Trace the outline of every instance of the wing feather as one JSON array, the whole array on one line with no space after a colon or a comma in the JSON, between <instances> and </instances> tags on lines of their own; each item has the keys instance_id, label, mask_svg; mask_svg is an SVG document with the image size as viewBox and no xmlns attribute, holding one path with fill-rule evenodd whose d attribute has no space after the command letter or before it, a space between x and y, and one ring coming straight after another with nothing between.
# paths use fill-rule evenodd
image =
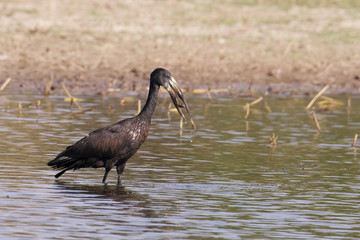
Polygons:
<instances>
[{"instance_id":1,"label":"wing feather","mask_svg":"<svg viewBox=\"0 0 360 240\"><path fill-rule=\"evenodd\" d=\"M136 121L129 119L125 119L125 120L103 128L98 129L90 133L88 136L84 137L74 144L68 147L53 160L47 164L58 169L76 169L86 167L99 167L104 166L105 162L110 160L113 161L119 161L117 160L125 161L134 154L145 140L149 129L145 127L146 134L140 134L141 128L138 121Z\"/></svg>"}]
</instances>

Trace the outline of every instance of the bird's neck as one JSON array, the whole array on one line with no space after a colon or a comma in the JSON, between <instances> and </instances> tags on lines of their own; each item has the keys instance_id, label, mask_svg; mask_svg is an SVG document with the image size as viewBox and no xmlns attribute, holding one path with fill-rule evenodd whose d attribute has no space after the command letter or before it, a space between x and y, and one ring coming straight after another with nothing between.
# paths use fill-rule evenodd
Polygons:
<instances>
[{"instance_id":1,"label":"bird's neck","mask_svg":"<svg viewBox=\"0 0 360 240\"><path fill-rule=\"evenodd\" d=\"M148 97L146 102L143 108L139 114L139 116L144 117L150 121L151 121L151 118L156 106L158 93L159 91L159 86L151 83L150 85Z\"/></svg>"}]
</instances>

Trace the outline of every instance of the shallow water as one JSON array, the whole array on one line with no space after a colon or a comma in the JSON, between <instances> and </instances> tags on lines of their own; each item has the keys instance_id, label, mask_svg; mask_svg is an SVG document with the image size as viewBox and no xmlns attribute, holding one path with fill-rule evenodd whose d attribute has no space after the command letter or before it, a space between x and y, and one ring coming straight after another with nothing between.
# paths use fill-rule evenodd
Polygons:
<instances>
[{"instance_id":1,"label":"shallow water","mask_svg":"<svg viewBox=\"0 0 360 240\"><path fill-rule=\"evenodd\" d=\"M66 173L58 180L54 179L55 172L45 164L68 146L93 130L133 115L137 112L137 101L128 101L121 107L118 98L85 97L81 107L94 111L73 115L78 110L63 101L61 97L49 97L22 95L1 95L0 100L1 111L0 116L1 155L0 162L0 236L4 239L106 239L201 239L211 238L234 239L358 239L360 230L360 195L359 152L351 146L354 134L360 131L360 98L352 97L352 108L347 110L345 105L326 112L316 113L323 131L319 135L314 127L312 116L303 110L310 99L300 98L268 98L266 102L271 108L271 114L266 110L263 102L253 107L247 122L242 106L252 100L223 98L213 99L189 98L189 102L198 130L193 133L190 124L184 125L181 137L179 130L179 117L174 113L168 113L169 98L161 98L154 114L150 136L137 154L130 159L124 173L122 187L116 187L116 170L110 172L107 185L100 184L104 171L100 169L84 169ZM279 137L277 147L271 147L267 144L273 132ZM39 108L25 105L41 100ZM19 101L23 107L21 117L18 108ZM340 101L346 102L345 96L339 96ZM109 105L115 110L110 114Z\"/></svg>"}]
</instances>

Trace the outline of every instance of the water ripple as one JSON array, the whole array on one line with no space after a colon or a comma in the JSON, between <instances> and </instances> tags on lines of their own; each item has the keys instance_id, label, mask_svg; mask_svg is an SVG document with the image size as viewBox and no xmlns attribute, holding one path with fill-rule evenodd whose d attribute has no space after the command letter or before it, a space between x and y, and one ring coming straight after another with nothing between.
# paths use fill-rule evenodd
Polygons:
<instances>
[{"instance_id":1,"label":"water ripple","mask_svg":"<svg viewBox=\"0 0 360 240\"><path fill-rule=\"evenodd\" d=\"M122 187L116 187L116 170L111 171L106 185L101 184L103 169L83 169L67 173L58 180L54 180L55 172L46 166L47 162L66 147L93 130L134 114L137 106L135 101L123 106L118 105L119 99L84 98L82 105L84 109L94 109L86 114L72 114L78 110L64 103L61 96L49 97L22 95L9 95L3 103L11 107L0 114L1 157L0 162L0 225L0 235L6 239L59 239L101 239L110 238L153 239L185 239L208 238L235 239L359 239L360 215L357 210L360 197L359 151L351 146L353 136L358 130L360 115L355 110L348 114L346 109L339 109L331 113L324 112L319 114L320 123L324 128L319 135L314 127L311 116L302 110L309 100L287 101L280 99L267 99L267 103L271 108L271 114L265 108L255 105L246 122L242 108L247 99L188 99L198 129L195 133L187 123L180 137L178 117L167 113L168 99L161 102L154 114L150 136L140 150L127 164ZM23 116L18 115L17 102L32 103L39 99L43 102L39 107L30 106L23 109ZM272 147L268 144L272 132L279 136L276 146ZM360 100L354 97L352 103L355 107ZM113 114L108 111L108 105L113 105Z\"/></svg>"}]
</instances>

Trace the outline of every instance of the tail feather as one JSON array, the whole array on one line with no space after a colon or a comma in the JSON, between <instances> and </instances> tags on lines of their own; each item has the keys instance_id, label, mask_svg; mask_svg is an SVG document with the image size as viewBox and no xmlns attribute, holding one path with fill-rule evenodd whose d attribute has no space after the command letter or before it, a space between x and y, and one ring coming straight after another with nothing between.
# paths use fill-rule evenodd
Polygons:
<instances>
[{"instance_id":1,"label":"tail feather","mask_svg":"<svg viewBox=\"0 0 360 240\"><path fill-rule=\"evenodd\" d=\"M55 175L55 178L59 178L62 175L68 170L72 169L76 169L77 160L68 157L62 156L63 157L52 159L54 160L49 161L47 165L50 166L52 166L53 169L62 169L62 171L61 171Z\"/></svg>"},{"instance_id":2,"label":"tail feather","mask_svg":"<svg viewBox=\"0 0 360 240\"><path fill-rule=\"evenodd\" d=\"M60 153L52 160L47 163L47 165L52 167L53 169L62 170L54 176L56 177L54 178L58 178L68 170L74 169L74 170L85 167L87 166L83 164L87 162L87 159L83 156L75 151L74 150L74 145L67 147L64 151Z\"/></svg>"},{"instance_id":3,"label":"tail feather","mask_svg":"<svg viewBox=\"0 0 360 240\"><path fill-rule=\"evenodd\" d=\"M71 148L67 148L66 150L58 155L52 160L47 163L47 165L52 167L53 169L58 170L62 170L54 176L56 177L54 178L58 178L63 175L66 171L71 170L76 170L81 168L94 167L94 168L103 167L105 163L105 161L100 159L96 157L83 156L80 154L75 154L71 152Z\"/></svg>"},{"instance_id":4,"label":"tail feather","mask_svg":"<svg viewBox=\"0 0 360 240\"><path fill-rule=\"evenodd\" d=\"M70 157L63 156L61 157L57 157L54 159L48 162L47 166L51 166L55 169L61 169L68 168L73 165L77 162L77 159L70 158Z\"/></svg>"},{"instance_id":5,"label":"tail feather","mask_svg":"<svg viewBox=\"0 0 360 240\"><path fill-rule=\"evenodd\" d=\"M48 162L47 165L52 167L54 169L60 169L60 170L64 169L71 170L69 169L73 169L75 170L80 168L95 167L95 168L104 166L104 162L100 160L97 158L72 158L68 156L63 156L59 158L56 158Z\"/></svg>"},{"instance_id":6,"label":"tail feather","mask_svg":"<svg viewBox=\"0 0 360 240\"><path fill-rule=\"evenodd\" d=\"M66 170L63 170L55 175L55 178L58 178L68 170L69 169L64 169Z\"/></svg>"}]
</instances>

